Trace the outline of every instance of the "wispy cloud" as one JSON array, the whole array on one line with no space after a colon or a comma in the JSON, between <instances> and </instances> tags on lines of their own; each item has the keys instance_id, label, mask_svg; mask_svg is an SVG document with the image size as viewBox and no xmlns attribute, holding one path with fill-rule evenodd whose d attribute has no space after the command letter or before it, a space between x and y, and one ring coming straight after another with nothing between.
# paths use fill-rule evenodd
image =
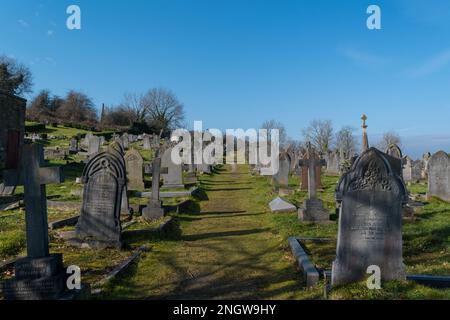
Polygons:
<instances>
[{"instance_id":1,"label":"wispy cloud","mask_svg":"<svg viewBox=\"0 0 450 320\"><path fill-rule=\"evenodd\" d=\"M29 26L29 25L25 20L21 19L20 18L17 22L23 27L25 28Z\"/></svg>"},{"instance_id":2,"label":"wispy cloud","mask_svg":"<svg viewBox=\"0 0 450 320\"><path fill-rule=\"evenodd\" d=\"M48 30L47 32L47 36L52 37L54 35L54 31L52 30Z\"/></svg>"},{"instance_id":3,"label":"wispy cloud","mask_svg":"<svg viewBox=\"0 0 450 320\"><path fill-rule=\"evenodd\" d=\"M411 76L415 77L419 77L428 75L438 71L444 68L450 64L450 49L441 52L429 58L424 62L420 65L412 69L408 72Z\"/></svg>"},{"instance_id":4,"label":"wispy cloud","mask_svg":"<svg viewBox=\"0 0 450 320\"><path fill-rule=\"evenodd\" d=\"M371 67L378 67L387 64L388 60L375 54L359 50L352 48L340 48L339 50L340 54L355 64L362 66Z\"/></svg>"}]
</instances>

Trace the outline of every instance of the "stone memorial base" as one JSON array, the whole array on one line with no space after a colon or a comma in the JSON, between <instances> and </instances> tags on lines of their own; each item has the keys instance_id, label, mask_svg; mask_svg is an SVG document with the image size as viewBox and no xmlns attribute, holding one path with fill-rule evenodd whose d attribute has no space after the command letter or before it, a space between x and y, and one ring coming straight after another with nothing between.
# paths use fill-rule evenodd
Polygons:
<instances>
[{"instance_id":1,"label":"stone memorial base","mask_svg":"<svg viewBox=\"0 0 450 320\"><path fill-rule=\"evenodd\" d=\"M6 300L54 300L62 298L66 290L66 282L67 276L64 269L62 258L62 254L54 254L44 258L23 258L16 261L15 266L15 278L11 280L7 281L3 284L3 294Z\"/></svg>"},{"instance_id":2,"label":"stone memorial base","mask_svg":"<svg viewBox=\"0 0 450 320\"><path fill-rule=\"evenodd\" d=\"M57 234L63 239L64 239L67 244L71 246L86 249L99 249L112 248L123 249L123 243L118 240L100 240L87 237L82 237L77 235L75 231L62 231Z\"/></svg>"},{"instance_id":3,"label":"stone memorial base","mask_svg":"<svg viewBox=\"0 0 450 320\"><path fill-rule=\"evenodd\" d=\"M161 201L153 201L151 199L149 205L142 210L142 217L146 220L153 221L158 220L164 217L164 208L163 210Z\"/></svg>"},{"instance_id":4,"label":"stone memorial base","mask_svg":"<svg viewBox=\"0 0 450 320\"><path fill-rule=\"evenodd\" d=\"M165 184L161 186L161 189L172 189L179 188L183 188L186 186L183 184Z\"/></svg>"},{"instance_id":5,"label":"stone memorial base","mask_svg":"<svg viewBox=\"0 0 450 320\"><path fill-rule=\"evenodd\" d=\"M328 223L330 223L330 214L327 210L323 208L323 202L318 199L307 199L304 204L304 207L298 210L298 217L300 221L305 222Z\"/></svg>"}]
</instances>

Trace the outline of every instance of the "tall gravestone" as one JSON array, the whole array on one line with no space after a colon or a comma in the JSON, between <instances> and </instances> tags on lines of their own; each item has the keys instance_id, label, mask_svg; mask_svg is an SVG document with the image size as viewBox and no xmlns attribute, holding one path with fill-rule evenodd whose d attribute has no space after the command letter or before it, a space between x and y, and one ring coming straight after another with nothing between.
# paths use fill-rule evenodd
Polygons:
<instances>
[{"instance_id":1,"label":"tall gravestone","mask_svg":"<svg viewBox=\"0 0 450 320\"><path fill-rule=\"evenodd\" d=\"M143 172L143 162L144 162L142 157L138 151L134 149L130 149L125 155L124 157L126 165L127 179L127 184L128 190L140 190L144 189Z\"/></svg>"},{"instance_id":2,"label":"tall gravestone","mask_svg":"<svg viewBox=\"0 0 450 320\"><path fill-rule=\"evenodd\" d=\"M15 262L15 278L3 283L3 293L6 299L15 300L59 299L66 291L65 283L66 275L64 271L62 254L49 254L49 248L48 227L46 197L46 184L59 183L63 182L63 175L60 167L42 167L44 163L43 149L41 145L31 144L24 146L18 170L5 170L5 184L10 185L24 185L24 191L27 251L27 257L21 258Z\"/></svg>"},{"instance_id":3,"label":"tall gravestone","mask_svg":"<svg viewBox=\"0 0 450 320\"><path fill-rule=\"evenodd\" d=\"M70 140L69 151L70 154L77 154L79 150L78 143L77 137L76 139L75 137Z\"/></svg>"},{"instance_id":4,"label":"tall gravestone","mask_svg":"<svg viewBox=\"0 0 450 320\"><path fill-rule=\"evenodd\" d=\"M84 184L83 200L80 217L76 226L76 233L77 237L91 243L92 245L100 247L107 247L111 246L118 247L122 247L121 238L121 229L120 216L122 205L122 199L126 184L126 172L123 160L118 153L113 151L99 153L91 159L83 171L82 180Z\"/></svg>"},{"instance_id":5,"label":"tall gravestone","mask_svg":"<svg viewBox=\"0 0 450 320\"><path fill-rule=\"evenodd\" d=\"M122 136L122 144L125 150L128 150L129 148L129 146L130 142L128 133L124 133Z\"/></svg>"},{"instance_id":6,"label":"tall gravestone","mask_svg":"<svg viewBox=\"0 0 450 320\"><path fill-rule=\"evenodd\" d=\"M436 197L448 202L450 202L450 158L447 153L443 151L440 151L432 155L428 163L428 190L427 197Z\"/></svg>"},{"instance_id":7,"label":"tall gravestone","mask_svg":"<svg viewBox=\"0 0 450 320\"><path fill-rule=\"evenodd\" d=\"M428 152L423 155L423 163L421 177L422 179L427 180L428 178L428 164L431 157L431 153L429 152Z\"/></svg>"},{"instance_id":8,"label":"tall gravestone","mask_svg":"<svg viewBox=\"0 0 450 320\"><path fill-rule=\"evenodd\" d=\"M162 168L167 168L167 174L162 174L163 180L163 184L162 188L184 188L182 173L182 165L174 163L172 160L171 154L173 149L168 147L164 152L161 160L161 164Z\"/></svg>"},{"instance_id":9,"label":"tall gravestone","mask_svg":"<svg viewBox=\"0 0 450 320\"><path fill-rule=\"evenodd\" d=\"M336 176L340 174L340 171L341 161L339 152L335 151L332 151L327 154L326 164L327 162L326 168L326 172L328 175L332 175Z\"/></svg>"},{"instance_id":10,"label":"tall gravestone","mask_svg":"<svg viewBox=\"0 0 450 320\"><path fill-rule=\"evenodd\" d=\"M145 150L149 150L151 149L151 145L150 136L146 134L143 137L143 149Z\"/></svg>"},{"instance_id":11,"label":"tall gravestone","mask_svg":"<svg viewBox=\"0 0 450 320\"><path fill-rule=\"evenodd\" d=\"M298 168L300 175L301 179L300 190L303 191L308 191L309 187L308 182L309 180L308 175L308 171L309 169L302 160L306 159L306 150L302 154L300 158L301 158L298 162ZM322 187L321 179L322 169L322 165L321 163L317 163L315 169L315 187L319 189L323 188ZM316 153L315 157L319 158L319 155Z\"/></svg>"},{"instance_id":12,"label":"tall gravestone","mask_svg":"<svg viewBox=\"0 0 450 320\"><path fill-rule=\"evenodd\" d=\"M96 154L100 151L100 138L97 136L92 135L88 140L88 156L91 157Z\"/></svg>"},{"instance_id":13,"label":"tall gravestone","mask_svg":"<svg viewBox=\"0 0 450 320\"><path fill-rule=\"evenodd\" d=\"M408 202L408 193L402 179L396 170L392 169L390 156L374 148L370 148L361 155L352 166L351 170L343 175L338 184L335 195L336 200L340 203L339 227L336 259L332 267L332 285L341 285L359 281L367 276L367 268L374 265L380 268L382 280L405 280L405 273L402 255L402 206Z\"/></svg>"},{"instance_id":14,"label":"tall gravestone","mask_svg":"<svg viewBox=\"0 0 450 320\"><path fill-rule=\"evenodd\" d=\"M158 155L153 161L152 166L152 189L151 198L148 203L147 207L143 208L142 215L146 220L152 221L160 219L164 216L164 210L162 207L162 203L160 199L160 185L161 163L161 159Z\"/></svg>"},{"instance_id":15,"label":"tall gravestone","mask_svg":"<svg viewBox=\"0 0 450 320\"><path fill-rule=\"evenodd\" d=\"M282 152L279 156L279 168L278 172L274 175L272 177L272 183L275 188L281 192L286 191L288 190L289 184L289 174L291 166L291 158L288 152Z\"/></svg>"},{"instance_id":16,"label":"tall gravestone","mask_svg":"<svg viewBox=\"0 0 450 320\"><path fill-rule=\"evenodd\" d=\"M307 150L306 154L304 158L300 163L301 166L307 168L308 174L308 198L305 202L303 208L299 208L298 213L298 217L300 221L305 222L317 222L319 223L328 222L330 214L323 206L323 202L317 198L316 177L317 171L317 167L320 167L326 164L324 160L319 158L317 153L309 142L307 145Z\"/></svg>"}]
</instances>

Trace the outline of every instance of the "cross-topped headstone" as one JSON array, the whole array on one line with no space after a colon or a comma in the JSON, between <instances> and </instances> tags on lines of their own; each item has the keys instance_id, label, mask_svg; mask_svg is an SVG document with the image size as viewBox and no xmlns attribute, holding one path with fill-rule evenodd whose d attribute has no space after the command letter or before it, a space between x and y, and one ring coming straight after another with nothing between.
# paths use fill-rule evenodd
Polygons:
<instances>
[{"instance_id":1,"label":"cross-topped headstone","mask_svg":"<svg viewBox=\"0 0 450 320\"><path fill-rule=\"evenodd\" d=\"M19 170L5 170L4 175L5 185L24 185L24 195L26 218L27 249L28 257L35 258L41 258L49 255L48 240L48 227L46 197L46 184L61 183L64 181L62 170L60 167L42 167L44 163L43 148L41 145L34 144L24 145Z\"/></svg>"},{"instance_id":2,"label":"cross-topped headstone","mask_svg":"<svg viewBox=\"0 0 450 320\"><path fill-rule=\"evenodd\" d=\"M168 167L161 168L161 159L158 154L153 161L152 166L152 189L151 198L146 208L143 209L142 214L145 219L150 220L156 220L164 216L164 209L162 208L162 204L160 198L160 185L159 187L161 173L168 174Z\"/></svg>"},{"instance_id":3,"label":"cross-topped headstone","mask_svg":"<svg viewBox=\"0 0 450 320\"><path fill-rule=\"evenodd\" d=\"M308 198L304 204L304 208L300 208L298 212L299 220L303 221L324 222L329 220L329 213L323 208L323 204L321 200L317 199L316 173L316 169L318 166L320 167L326 164L325 160L319 158L317 155L310 142L307 143L306 157L300 161L300 165L308 167Z\"/></svg>"},{"instance_id":4,"label":"cross-topped headstone","mask_svg":"<svg viewBox=\"0 0 450 320\"><path fill-rule=\"evenodd\" d=\"M363 152L369 149L369 145L368 141L367 130L368 127L366 123L367 119L368 119L366 115L364 113L361 118L362 122L363 122L362 125L363 132L362 143L361 152Z\"/></svg>"},{"instance_id":5,"label":"cross-topped headstone","mask_svg":"<svg viewBox=\"0 0 450 320\"><path fill-rule=\"evenodd\" d=\"M326 165L325 159L319 159L315 151L310 142L307 143L306 157L299 161L299 166L303 166L308 168L308 189L309 199L316 198L317 191L316 178L316 168Z\"/></svg>"}]
</instances>

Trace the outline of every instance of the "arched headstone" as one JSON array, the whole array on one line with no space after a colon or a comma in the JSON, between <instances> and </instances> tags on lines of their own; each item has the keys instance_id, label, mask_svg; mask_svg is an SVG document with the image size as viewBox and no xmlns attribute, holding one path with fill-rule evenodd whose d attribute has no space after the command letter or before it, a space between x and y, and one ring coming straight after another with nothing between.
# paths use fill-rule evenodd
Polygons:
<instances>
[{"instance_id":1,"label":"arched headstone","mask_svg":"<svg viewBox=\"0 0 450 320\"><path fill-rule=\"evenodd\" d=\"M340 285L358 281L367 276L367 267L374 265L380 267L382 280L405 280L405 274L402 253L402 207L408 200L408 193L402 179L392 167L388 155L374 148L370 148L359 157L348 172L343 175L338 184L335 196L340 204L339 227L336 259L333 263L332 272L332 285Z\"/></svg>"},{"instance_id":2,"label":"arched headstone","mask_svg":"<svg viewBox=\"0 0 450 320\"><path fill-rule=\"evenodd\" d=\"M432 155L428 163L428 197L437 197L445 201L450 202L450 158L447 153L443 151L440 151Z\"/></svg>"}]
</instances>

